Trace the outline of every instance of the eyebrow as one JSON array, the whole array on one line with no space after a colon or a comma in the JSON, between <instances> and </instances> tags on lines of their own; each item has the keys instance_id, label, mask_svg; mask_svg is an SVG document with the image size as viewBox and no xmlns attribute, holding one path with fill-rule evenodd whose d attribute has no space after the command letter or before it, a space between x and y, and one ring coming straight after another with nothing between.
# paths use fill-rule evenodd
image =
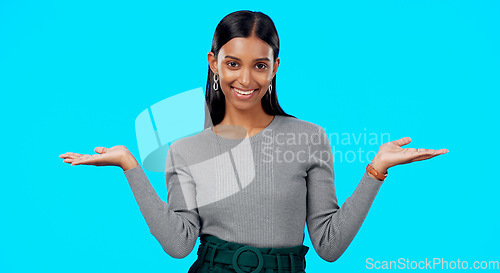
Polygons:
<instances>
[{"instance_id":1,"label":"eyebrow","mask_svg":"<svg viewBox=\"0 0 500 273\"><path fill-rule=\"evenodd\" d=\"M230 58L240 61L242 60L238 58L233 56L227 55L226 54L225 58ZM260 61L265 60L270 61L270 59L266 57L262 58L260 58L253 60L256 61Z\"/></svg>"}]
</instances>

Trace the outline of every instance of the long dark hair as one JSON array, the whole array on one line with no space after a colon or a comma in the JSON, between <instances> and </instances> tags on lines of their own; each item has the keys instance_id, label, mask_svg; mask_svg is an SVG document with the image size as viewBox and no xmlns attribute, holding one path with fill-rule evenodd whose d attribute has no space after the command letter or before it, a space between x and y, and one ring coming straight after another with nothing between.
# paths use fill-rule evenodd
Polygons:
<instances>
[{"instance_id":1,"label":"long dark hair","mask_svg":"<svg viewBox=\"0 0 500 273\"><path fill-rule=\"evenodd\" d=\"M268 44L273 49L273 63L279 55L279 38L274 24L270 17L261 12L255 12L247 10L242 10L228 14L220 21L215 30L211 50L217 59L218 54L221 47L235 37L250 37L252 33L254 29L254 35ZM214 75L209 65L205 98L210 116L206 115L205 128L219 124L223 120L225 113L225 96L221 90L217 91L213 90L214 79ZM263 109L268 115L281 115L295 117L284 112L280 106L277 99L276 76L272 80L272 91L270 96L267 90L261 101ZM211 117L213 125L208 120Z\"/></svg>"}]
</instances>

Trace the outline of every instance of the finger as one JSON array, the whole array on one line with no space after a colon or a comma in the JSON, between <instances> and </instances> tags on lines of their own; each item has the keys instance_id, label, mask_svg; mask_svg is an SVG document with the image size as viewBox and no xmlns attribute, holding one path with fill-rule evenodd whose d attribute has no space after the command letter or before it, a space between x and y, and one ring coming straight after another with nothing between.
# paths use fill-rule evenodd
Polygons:
<instances>
[{"instance_id":1,"label":"finger","mask_svg":"<svg viewBox=\"0 0 500 273\"><path fill-rule=\"evenodd\" d=\"M79 154L76 154L72 155L67 155L65 158L77 159L91 156L86 154L83 155Z\"/></svg>"},{"instance_id":2,"label":"finger","mask_svg":"<svg viewBox=\"0 0 500 273\"><path fill-rule=\"evenodd\" d=\"M81 155L66 155L62 156L59 157L63 158L69 158L73 159L76 158L81 157Z\"/></svg>"},{"instance_id":3,"label":"finger","mask_svg":"<svg viewBox=\"0 0 500 273\"><path fill-rule=\"evenodd\" d=\"M445 149L440 149L438 150L433 150L436 155L444 154L449 152L449 150Z\"/></svg>"},{"instance_id":4,"label":"finger","mask_svg":"<svg viewBox=\"0 0 500 273\"><path fill-rule=\"evenodd\" d=\"M437 156L440 154L424 154L417 156L410 160L409 162L412 162L426 160Z\"/></svg>"},{"instance_id":5,"label":"finger","mask_svg":"<svg viewBox=\"0 0 500 273\"><path fill-rule=\"evenodd\" d=\"M72 158L67 158L63 160L63 162L68 163L72 163L76 160Z\"/></svg>"},{"instance_id":6,"label":"finger","mask_svg":"<svg viewBox=\"0 0 500 273\"><path fill-rule=\"evenodd\" d=\"M70 154L68 151L67 153L61 154L58 156L62 158L69 156Z\"/></svg>"},{"instance_id":7,"label":"finger","mask_svg":"<svg viewBox=\"0 0 500 273\"><path fill-rule=\"evenodd\" d=\"M418 149L410 148L408 149L413 149L419 154L423 154L438 155L443 154L448 152L448 150L446 149L435 150L433 149L424 149L420 148Z\"/></svg>"},{"instance_id":8,"label":"finger","mask_svg":"<svg viewBox=\"0 0 500 273\"><path fill-rule=\"evenodd\" d=\"M90 160L96 158L94 157L99 155L100 154L96 154L90 155L86 154L84 155L83 155L79 158L82 160Z\"/></svg>"},{"instance_id":9,"label":"finger","mask_svg":"<svg viewBox=\"0 0 500 273\"><path fill-rule=\"evenodd\" d=\"M411 142L411 138L409 137L405 137L394 141L391 142L401 147L402 146L409 144Z\"/></svg>"},{"instance_id":10,"label":"finger","mask_svg":"<svg viewBox=\"0 0 500 273\"><path fill-rule=\"evenodd\" d=\"M68 152L59 156L61 157L76 156L81 156L83 155L76 153Z\"/></svg>"},{"instance_id":11,"label":"finger","mask_svg":"<svg viewBox=\"0 0 500 273\"><path fill-rule=\"evenodd\" d=\"M100 154L105 153L109 150L107 148L103 147L96 147L95 149L95 153L96 152Z\"/></svg>"},{"instance_id":12,"label":"finger","mask_svg":"<svg viewBox=\"0 0 500 273\"><path fill-rule=\"evenodd\" d=\"M62 155L58 157L63 158L75 158L80 156L70 155Z\"/></svg>"},{"instance_id":13,"label":"finger","mask_svg":"<svg viewBox=\"0 0 500 273\"><path fill-rule=\"evenodd\" d=\"M416 156L412 158L409 162L419 161L429 159L446 153L449 151L446 149L435 150L429 149L421 149L420 148L421 152L415 152L415 154ZM414 148L410 148L408 149L412 149ZM424 150L426 151L421 151Z\"/></svg>"},{"instance_id":14,"label":"finger","mask_svg":"<svg viewBox=\"0 0 500 273\"><path fill-rule=\"evenodd\" d=\"M413 157L420 156L428 154L432 154L424 149L416 148L405 148L404 147L403 152L409 154L410 157Z\"/></svg>"},{"instance_id":15,"label":"finger","mask_svg":"<svg viewBox=\"0 0 500 273\"><path fill-rule=\"evenodd\" d=\"M416 148L407 148L410 149L417 153L422 154L433 154L434 152L434 151L430 149Z\"/></svg>"},{"instance_id":16,"label":"finger","mask_svg":"<svg viewBox=\"0 0 500 273\"><path fill-rule=\"evenodd\" d=\"M92 157L100 154L75 154L75 157L83 157L81 158L88 157Z\"/></svg>"},{"instance_id":17,"label":"finger","mask_svg":"<svg viewBox=\"0 0 500 273\"><path fill-rule=\"evenodd\" d=\"M96 156L99 156L99 154L97 155L91 155L85 154L79 157L74 157L73 160L72 165L87 164L92 164L96 158Z\"/></svg>"}]
</instances>

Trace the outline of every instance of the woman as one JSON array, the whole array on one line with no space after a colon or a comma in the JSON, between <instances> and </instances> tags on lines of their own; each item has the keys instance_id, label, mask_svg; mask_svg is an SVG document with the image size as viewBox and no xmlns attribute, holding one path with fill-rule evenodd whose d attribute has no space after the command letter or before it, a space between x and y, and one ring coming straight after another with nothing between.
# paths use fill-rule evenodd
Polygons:
<instances>
[{"instance_id":1,"label":"woman","mask_svg":"<svg viewBox=\"0 0 500 273\"><path fill-rule=\"evenodd\" d=\"M206 92L206 100L214 127L207 119L205 130L196 135L174 141L168 150L166 176L168 195L168 205L158 197L134 156L123 145L110 148L96 147L96 156L68 153L59 156L72 165L114 165L122 168L150 230L168 254L176 258L183 258L191 252L199 236L201 243L198 250L198 258L188 272L305 272L305 255L309 248L303 245L305 222L315 250L324 260L332 262L339 258L356 235L390 167L431 158L449 151L445 149L436 150L426 149L400 148L412 141L407 137L383 144L367 168L353 194L339 208L335 192L332 150L325 131L318 125L298 119L284 112L278 104L276 89L276 74L279 64L279 40L273 21L262 12L238 11L224 17L215 30L212 47L208 55L209 68Z\"/></svg>"}]
</instances>

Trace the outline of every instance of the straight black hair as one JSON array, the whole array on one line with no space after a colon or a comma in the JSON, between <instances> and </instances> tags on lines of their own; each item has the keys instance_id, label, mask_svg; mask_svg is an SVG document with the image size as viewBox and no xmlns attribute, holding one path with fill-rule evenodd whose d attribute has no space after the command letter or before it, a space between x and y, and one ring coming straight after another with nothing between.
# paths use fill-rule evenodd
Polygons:
<instances>
[{"instance_id":1,"label":"straight black hair","mask_svg":"<svg viewBox=\"0 0 500 273\"><path fill-rule=\"evenodd\" d=\"M263 13L246 10L240 10L227 15L220 21L215 30L211 50L214 53L216 60L221 47L235 37L249 37L253 34L260 39L267 43L273 49L273 63L279 55L279 38L274 24L270 17ZM225 113L225 96L222 91L217 92L213 89L214 79L214 75L209 65L205 98L210 116L206 115L205 128L219 124L223 120ZM280 106L277 99L276 76L272 80L272 89L271 96L267 90L261 101L263 109L268 115L282 115L296 118L295 116L285 113ZM207 119L211 117L212 124Z\"/></svg>"}]
</instances>

